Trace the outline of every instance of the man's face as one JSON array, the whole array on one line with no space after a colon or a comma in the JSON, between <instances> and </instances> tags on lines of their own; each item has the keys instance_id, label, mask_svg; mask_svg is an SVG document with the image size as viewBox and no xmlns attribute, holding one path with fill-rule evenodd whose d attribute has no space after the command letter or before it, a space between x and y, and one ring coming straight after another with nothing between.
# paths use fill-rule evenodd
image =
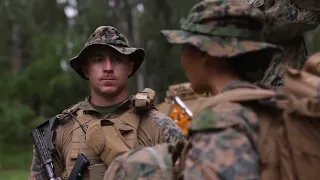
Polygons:
<instances>
[{"instance_id":1,"label":"man's face","mask_svg":"<svg viewBox=\"0 0 320 180\"><path fill-rule=\"evenodd\" d=\"M112 48L105 46L95 46L88 50L85 63L83 67L85 75L89 80L91 87L91 91L93 91L101 96L108 97L113 97L117 95L126 90L128 82L128 76L132 73L133 67L133 61L130 60L128 56L122 54Z\"/></svg>"},{"instance_id":2,"label":"man's face","mask_svg":"<svg viewBox=\"0 0 320 180\"><path fill-rule=\"evenodd\" d=\"M201 52L194 47L189 45L182 45L181 59L181 63L184 69L189 80L194 91L198 93L203 93L207 91L208 90L207 79L208 78L202 61L204 60L204 53Z\"/></svg>"}]
</instances>

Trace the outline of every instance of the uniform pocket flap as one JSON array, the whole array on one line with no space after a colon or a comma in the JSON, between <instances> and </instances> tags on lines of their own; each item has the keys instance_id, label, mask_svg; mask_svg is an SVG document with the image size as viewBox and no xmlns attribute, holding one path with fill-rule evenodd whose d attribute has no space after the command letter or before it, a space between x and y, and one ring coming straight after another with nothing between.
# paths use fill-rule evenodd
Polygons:
<instances>
[{"instance_id":1,"label":"uniform pocket flap","mask_svg":"<svg viewBox=\"0 0 320 180\"><path fill-rule=\"evenodd\" d=\"M92 123L90 124L87 131L86 136L86 143L89 148L95 153L95 155L101 154L101 153L105 148L106 144L105 140L106 141L105 135L103 131L101 125L103 124L102 120L101 122L97 121L98 122Z\"/></svg>"},{"instance_id":2,"label":"uniform pocket flap","mask_svg":"<svg viewBox=\"0 0 320 180\"><path fill-rule=\"evenodd\" d=\"M117 124L116 125L116 126L122 135L123 134L127 134L134 131L134 128L124 123L119 123Z\"/></svg>"},{"instance_id":3,"label":"uniform pocket flap","mask_svg":"<svg viewBox=\"0 0 320 180\"><path fill-rule=\"evenodd\" d=\"M134 140L135 138L134 128L133 128L129 126L127 127L125 127L119 128L119 130L122 136L127 140Z\"/></svg>"}]
</instances>

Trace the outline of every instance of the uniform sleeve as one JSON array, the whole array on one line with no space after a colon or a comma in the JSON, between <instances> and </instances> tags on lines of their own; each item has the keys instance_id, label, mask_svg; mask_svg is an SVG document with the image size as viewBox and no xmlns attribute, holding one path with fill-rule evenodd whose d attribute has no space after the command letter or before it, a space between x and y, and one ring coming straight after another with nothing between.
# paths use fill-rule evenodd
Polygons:
<instances>
[{"instance_id":1,"label":"uniform sleeve","mask_svg":"<svg viewBox=\"0 0 320 180\"><path fill-rule=\"evenodd\" d=\"M66 150L68 146L69 146L71 141L72 129L73 121L66 119L67 123L63 124L65 125L60 125L56 127L56 141L55 139L56 147L60 153L61 151L62 153L62 157L66 157ZM34 148L33 153L33 155L31 169L29 180L46 180L47 178L44 169L42 168L40 160L35 150ZM58 172L62 173L63 170L64 172L64 166L62 170L59 164L54 164L55 168L60 170ZM59 159L59 161L63 162L63 159ZM56 174L56 176L60 176L62 174ZM55 156L56 157L51 157L53 158L57 157Z\"/></svg>"},{"instance_id":2,"label":"uniform sleeve","mask_svg":"<svg viewBox=\"0 0 320 180\"><path fill-rule=\"evenodd\" d=\"M187 154L186 167L183 172L184 180L195 180L208 179L217 180L244 179L248 179L252 180L259 179L259 157L256 149L258 128L258 120L256 115L249 109L238 106L234 106L233 109L227 106L221 106L214 109L209 109L201 114L195 120L194 127L198 129L192 137L191 142L192 146ZM201 127L206 127L205 131L201 130Z\"/></svg>"},{"instance_id":3,"label":"uniform sleeve","mask_svg":"<svg viewBox=\"0 0 320 180\"><path fill-rule=\"evenodd\" d=\"M179 140L183 140L185 137L185 135L182 130L172 119L160 112L156 110L152 110L150 111L149 111L148 115L163 131L164 136L165 138L165 142L169 143L173 143Z\"/></svg>"},{"instance_id":4,"label":"uniform sleeve","mask_svg":"<svg viewBox=\"0 0 320 180\"><path fill-rule=\"evenodd\" d=\"M172 169L173 165L171 159L172 157L169 151L170 144L165 143L159 144L152 147L147 147L127 152L115 158L110 165L104 176L104 180L122 180L127 179L125 180L132 179L165 179L163 180L171 179Z\"/></svg>"},{"instance_id":5,"label":"uniform sleeve","mask_svg":"<svg viewBox=\"0 0 320 180\"><path fill-rule=\"evenodd\" d=\"M43 172L43 168L41 166L40 160L34 148L33 153L33 155L31 167L30 172L29 180L43 180L47 179L44 170Z\"/></svg>"}]
</instances>

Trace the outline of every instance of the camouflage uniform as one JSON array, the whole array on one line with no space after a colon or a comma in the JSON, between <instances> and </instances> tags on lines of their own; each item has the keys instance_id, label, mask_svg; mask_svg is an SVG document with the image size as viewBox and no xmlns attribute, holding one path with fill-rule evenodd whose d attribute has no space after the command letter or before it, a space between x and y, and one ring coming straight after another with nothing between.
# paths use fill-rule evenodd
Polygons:
<instances>
[{"instance_id":1,"label":"camouflage uniform","mask_svg":"<svg viewBox=\"0 0 320 180\"><path fill-rule=\"evenodd\" d=\"M123 102L114 106L109 109L109 112L101 112L91 104L88 97L83 101L76 104L56 116L59 120L60 123L56 129L56 136L55 140L56 148L59 153L57 158L60 163L61 168L59 173L56 174L59 176L64 176L66 169L66 162L69 157L70 146L72 146L72 137L75 129L73 129L75 122L71 114L77 118L77 112L80 110L84 112L90 116L105 119L121 116L123 112L131 109L133 105L131 104L131 96ZM123 54L128 55L134 62L133 72L128 76L130 77L137 71L144 59L145 53L143 49L130 47L126 38L116 28L109 26L102 26L97 28L87 41L83 49L77 57L70 59L70 65L82 78L87 79L81 69L81 63L84 59L84 55L88 49L97 46L107 46L112 48ZM139 137L138 140L139 145L136 147L144 147L156 145L156 144L166 142L175 142L182 139L185 137L182 131L171 119L155 109L152 108L141 115L141 120L137 131L141 133L144 138ZM39 158L36 153L34 153L30 175L29 179L35 179L40 180L46 178L40 163ZM143 129L141 122L149 123L148 128L144 130ZM91 166L95 163L91 162ZM150 121L145 121L144 119L148 120ZM67 177L63 177L64 180Z\"/></svg>"},{"instance_id":2,"label":"camouflage uniform","mask_svg":"<svg viewBox=\"0 0 320 180\"><path fill-rule=\"evenodd\" d=\"M183 179L259 179L259 156L256 149L257 137L259 130L258 119L254 111L247 107L234 103L224 103L199 113L192 119L192 124L190 128L189 139L188 144L184 145L184 156L175 164L175 168L172 167L174 163L166 160L169 159L176 159L176 154L181 148L181 144L164 144L158 145L167 150L167 152L159 151L159 146L153 149L154 153L146 153L151 150L145 148L117 157L108 170L105 175L105 179L137 179L177 179L183 177ZM265 50L270 50L267 59L271 59L276 52L280 52L281 48L275 45L261 41L261 35L264 19L263 12L244 3L225 0L216 0L214 1L203 1L197 4L191 9L187 18L181 23L181 30L164 30L162 33L170 43L179 44L187 44L192 45L211 56L222 58L235 58L241 55L248 54ZM254 85L241 81L236 81L224 88L223 92L239 87L258 88ZM249 27L254 23L260 23L260 29ZM146 156L140 161L141 152L145 152ZM242 19L242 24L238 25L236 20ZM153 163L156 156L159 163ZM174 176L169 176L166 174L174 174ZM258 60L259 56L252 59ZM143 171L146 167L147 171Z\"/></svg>"},{"instance_id":3,"label":"camouflage uniform","mask_svg":"<svg viewBox=\"0 0 320 180\"><path fill-rule=\"evenodd\" d=\"M106 173L104 179L113 180L122 180L153 179L159 179L168 180L172 178L173 163L172 162L172 154L171 154L173 147L171 144L160 144L153 147L144 148L135 150L124 154L114 159L113 163L109 167Z\"/></svg>"},{"instance_id":4,"label":"camouflage uniform","mask_svg":"<svg viewBox=\"0 0 320 180\"><path fill-rule=\"evenodd\" d=\"M257 147L259 130L259 123L258 118L254 111L249 107L243 106L237 103L222 103L201 112L193 119L190 131L192 133L190 143L191 147L186 155L185 168L182 172L178 171L177 176L182 176L186 179L215 179L259 179L260 175L260 162L259 155L257 151ZM255 86L242 81L238 81L228 85L221 93L240 87L253 88L259 88Z\"/></svg>"},{"instance_id":5,"label":"camouflage uniform","mask_svg":"<svg viewBox=\"0 0 320 180\"><path fill-rule=\"evenodd\" d=\"M262 81L264 83L270 84L274 87L279 87L283 85L284 64L296 68L301 68L306 60L307 54L303 33L314 29L318 26L320 19L319 20L320 1L312 0L237 0L251 4L254 7L258 7L264 12L266 19L266 25L264 31L267 41L283 47L284 53L274 57L269 66Z\"/></svg>"}]
</instances>

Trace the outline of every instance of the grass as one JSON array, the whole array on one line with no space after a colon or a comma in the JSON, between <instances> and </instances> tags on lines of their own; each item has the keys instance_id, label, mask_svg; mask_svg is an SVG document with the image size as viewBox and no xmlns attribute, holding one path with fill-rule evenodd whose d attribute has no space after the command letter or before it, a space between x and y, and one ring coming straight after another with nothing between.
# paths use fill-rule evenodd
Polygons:
<instances>
[{"instance_id":1,"label":"grass","mask_svg":"<svg viewBox=\"0 0 320 180\"><path fill-rule=\"evenodd\" d=\"M29 170L27 169L23 170L0 170L0 180L18 180L29 179Z\"/></svg>"},{"instance_id":2,"label":"grass","mask_svg":"<svg viewBox=\"0 0 320 180\"><path fill-rule=\"evenodd\" d=\"M2 147L6 147L5 149L3 148L0 149L0 180L14 180L25 179L29 179L29 175L31 164L32 156L32 152L31 146L30 144L29 148L23 147L17 147L6 144Z\"/></svg>"},{"instance_id":3,"label":"grass","mask_svg":"<svg viewBox=\"0 0 320 180\"><path fill-rule=\"evenodd\" d=\"M0 157L0 170L5 169L29 169L31 165L32 155L32 149L28 148L30 149L25 148L25 149L16 150L12 149L9 151L10 150L6 150L0 151L1 156Z\"/></svg>"}]
</instances>

